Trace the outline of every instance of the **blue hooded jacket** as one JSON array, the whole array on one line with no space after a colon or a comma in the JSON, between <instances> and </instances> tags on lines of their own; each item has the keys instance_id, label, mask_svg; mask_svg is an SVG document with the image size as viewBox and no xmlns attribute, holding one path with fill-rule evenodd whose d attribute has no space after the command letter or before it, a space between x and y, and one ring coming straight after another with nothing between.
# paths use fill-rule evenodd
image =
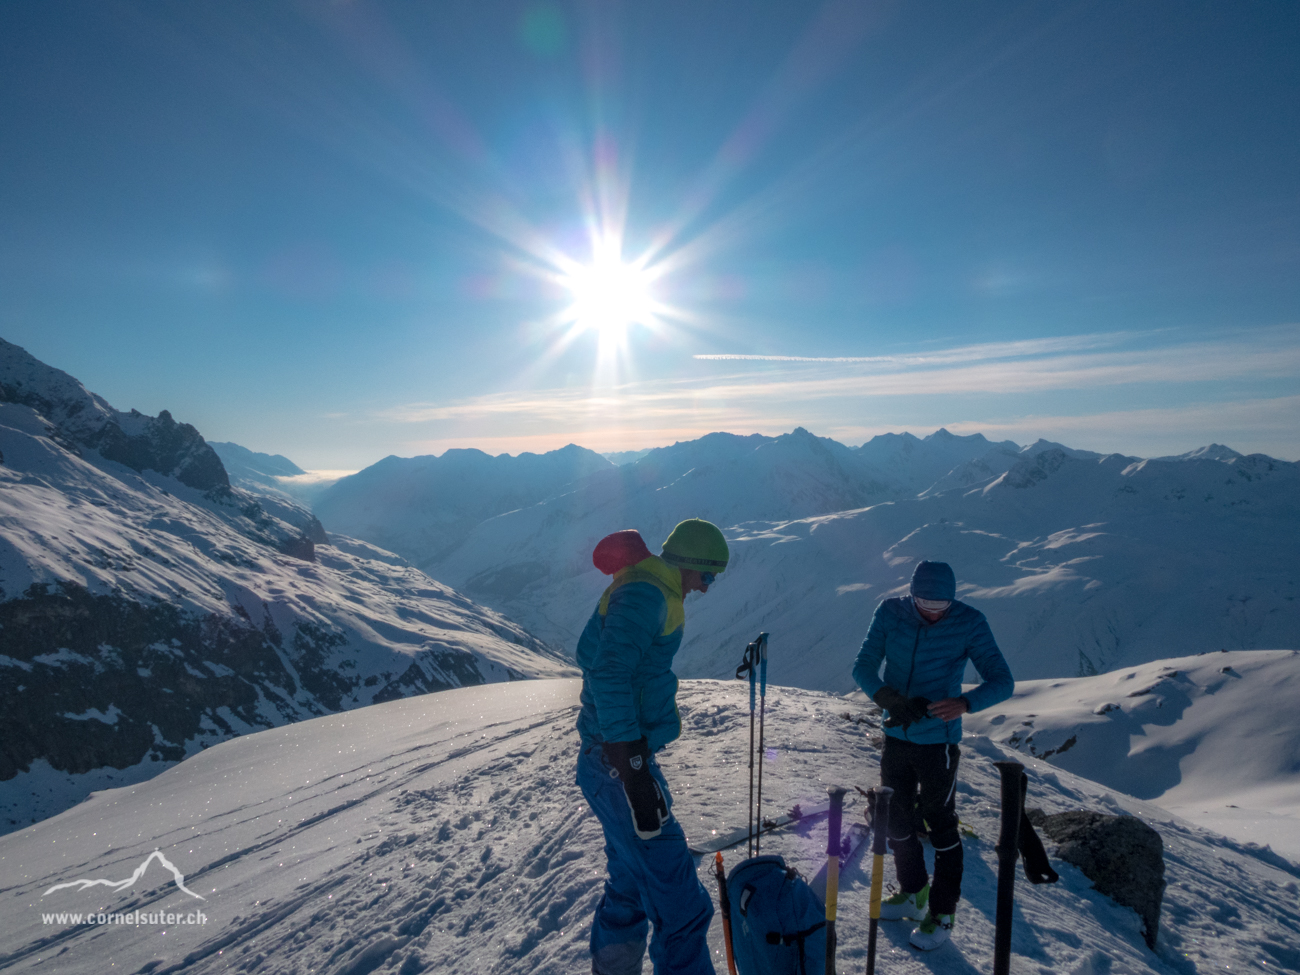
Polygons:
<instances>
[{"instance_id":1,"label":"blue hooded jacket","mask_svg":"<svg viewBox=\"0 0 1300 975\"><path fill-rule=\"evenodd\" d=\"M645 735L652 752L678 738L682 730L675 697L679 682L670 667L685 632L680 572L655 555L618 571L580 636L575 657L584 674L578 728L584 746L604 741L634 741Z\"/></svg>"},{"instance_id":2,"label":"blue hooded jacket","mask_svg":"<svg viewBox=\"0 0 1300 975\"><path fill-rule=\"evenodd\" d=\"M965 695L974 713L1012 697L1015 681L982 613L966 604L955 600L944 617L931 624L920 615L909 597L885 599L877 608L853 669L854 680L870 698L886 684L909 698L921 696L933 702L962 695L961 679L968 659L973 663L983 682ZM897 727L885 729L888 736L923 744L958 743L962 735L960 718L947 722L928 716L905 729ZM885 666L883 681L879 675L882 660Z\"/></svg>"}]
</instances>

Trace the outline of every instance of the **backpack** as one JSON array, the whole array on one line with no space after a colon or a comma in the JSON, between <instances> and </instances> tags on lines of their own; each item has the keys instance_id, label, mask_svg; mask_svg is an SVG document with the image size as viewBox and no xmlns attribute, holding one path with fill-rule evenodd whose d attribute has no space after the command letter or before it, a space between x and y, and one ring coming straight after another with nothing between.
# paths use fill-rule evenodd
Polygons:
<instances>
[{"instance_id":1,"label":"backpack","mask_svg":"<svg viewBox=\"0 0 1300 975\"><path fill-rule=\"evenodd\" d=\"M782 856L764 855L745 860L732 869L727 880L733 953L738 975L824 975L826 966L825 906L795 869L787 867Z\"/></svg>"}]
</instances>

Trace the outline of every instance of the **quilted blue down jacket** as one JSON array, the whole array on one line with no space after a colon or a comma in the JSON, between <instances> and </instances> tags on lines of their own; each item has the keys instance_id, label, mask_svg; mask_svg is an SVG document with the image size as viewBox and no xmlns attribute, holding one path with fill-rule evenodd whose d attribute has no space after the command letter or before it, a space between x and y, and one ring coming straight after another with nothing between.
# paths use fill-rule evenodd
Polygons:
<instances>
[{"instance_id":1,"label":"quilted blue down jacket","mask_svg":"<svg viewBox=\"0 0 1300 975\"><path fill-rule=\"evenodd\" d=\"M870 698L885 684L908 697L922 697L934 701L963 695L961 681L968 660L973 663L983 682L965 694L973 713L1012 697L1015 681L983 614L965 603L955 600L944 618L932 624L919 615L910 596L886 599L877 608L853 668L854 680ZM947 722L929 716L905 728L886 728L886 735L921 744L958 743L962 735L960 718ZM884 664L883 681L879 673L882 660Z\"/></svg>"},{"instance_id":2,"label":"quilted blue down jacket","mask_svg":"<svg viewBox=\"0 0 1300 975\"><path fill-rule=\"evenodd\" d=\"M675 699L678 683L671 667L685 628L680 572L655 555L617 572L579 638L576 657L583 674L580 714L577 727L585 747L601 741L634 741L645 735L652 752L679 737L681 725Z\"/></svg>"}]
</instances>

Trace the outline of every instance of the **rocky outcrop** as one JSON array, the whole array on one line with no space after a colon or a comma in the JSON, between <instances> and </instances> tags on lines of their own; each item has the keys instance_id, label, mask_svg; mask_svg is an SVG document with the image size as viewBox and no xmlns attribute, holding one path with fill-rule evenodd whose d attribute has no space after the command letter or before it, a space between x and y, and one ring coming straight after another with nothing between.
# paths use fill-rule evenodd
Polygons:
<instances>
[{"instance_id":1,"label":"rocky outcrop","mask_svg":"<svg viewBox=\"0 0 1300 975\"><path fill-rule=\"evenodd\" d=\"M1152 827L1132 816L1117 816L1088 811L1076 811L1047 815L1040 810L1032 809L1026 812L1034 825L1058 844L1057 856L1079 868L1094 884L1097 890L1121 905L1132 908L1144 922L1144 938L1149 948L1155 948L1165 883L1162 838Z\"/></svg>"},{"instance_id":2,"label":"rocky outcrop","mask_svg":"<svg viewBox=\"0 0 1300 975\"><path fill-rule=\"evenodd\" d=\"M72 377L41 362L16 345L0 340L0 401L31 407L48 425L51 439L78 454L87 449L96 451L103 458L138 471L152 470L202 491L229 489L230 482L221 460L191 424L177 423L166 409L154 418L133 410L124 415Z\"/></svg>"},{"instance_id":3,"label":"rocky outcrop","mask_svg":"<svg viewBox=\"0 0 1300 975\"><path fill-rule=\"evenodd\" d=\"M196 428L187 423L177 423L166 409L156 417L147 417L132 411L130 416L137 421L138 433L130 435L119 424L110 421L103 426L96 436L86 439L83 444L98 450L105 459L120 463L136 471L151 470L174 477L182 483L199 490L229 489L230 485L227 473L219 457L206 443Z\"/></svg>"}]
</instances>

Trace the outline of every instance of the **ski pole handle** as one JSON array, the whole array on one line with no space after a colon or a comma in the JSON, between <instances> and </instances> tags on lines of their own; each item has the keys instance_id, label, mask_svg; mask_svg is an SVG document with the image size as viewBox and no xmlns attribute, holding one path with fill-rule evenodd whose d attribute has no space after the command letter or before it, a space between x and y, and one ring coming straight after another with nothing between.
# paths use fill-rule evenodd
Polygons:
<instances>
[{"instance_id":1,"label":"ski pole handle","mask_svg":"<svg viewBox=\"0 0 1300 975\"><path fill-rule=\"evenodd\" d=\"M766 676L768 656L768 632L761 632L757 640L760 665L759 664L760 682L760 696L766 697Z\"/></svg>"},{"instance_id":2,"label":"ski pole handle","mask_svg":"<svg viewBox=\"0 0 1300 975\"><path fill-rule=\"evenodd\" d=\"M749 705L751 713L755 711L756 705L757 667L755 666L757 654L757 643L748 645L747 652L750 662L749 675Z\"/></svg>"}]
</instances>

